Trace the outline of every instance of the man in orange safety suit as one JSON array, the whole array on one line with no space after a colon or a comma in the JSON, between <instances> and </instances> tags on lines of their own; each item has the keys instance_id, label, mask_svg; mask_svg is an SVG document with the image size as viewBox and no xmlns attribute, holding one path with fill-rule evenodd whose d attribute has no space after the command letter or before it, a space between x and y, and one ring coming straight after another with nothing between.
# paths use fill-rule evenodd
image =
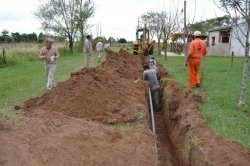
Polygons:
<instances>
[{"instance_id":1,"label":"man in orange safety suit","mask_svg":"<svg viewBox=\"0 0 250 166\"><path fill-rule=\"evenodd\" d=\"M199 70L200 65L203 57L204 56L207 54L207 47L205 41L201 39L201 32L199 31L195 31L194 33L195 39L190 43L189 54L189 55L185 62L185 66L188 66L189 82L189 84L190 88L194 89L195 88L199 88L200 86Z\"/></svg>"}]
</instances>

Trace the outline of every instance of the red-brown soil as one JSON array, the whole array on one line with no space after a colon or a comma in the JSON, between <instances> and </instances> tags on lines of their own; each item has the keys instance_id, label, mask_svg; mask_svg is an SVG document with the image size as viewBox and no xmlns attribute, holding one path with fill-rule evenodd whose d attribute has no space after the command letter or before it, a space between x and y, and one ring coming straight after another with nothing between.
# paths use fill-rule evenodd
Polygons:
<instances>
[{"instance_id":1,"label":"red-brown soil","mask_svg":"<svg viewBox=\"0 0 250 166\"><path fill-rule=\"evenodd\" d=\"M151 131L147 97L147 86L145 81L134 81L142 77L141 59L120 49L120 53L110 52L107 56L106 61L96 68L86 68L72 74L69 79L58 84L56 88L39 97L28 100L24 104L24 116L20 117L15 123L10 125L4 120L0 119L0 166L48 166L66 166L70 165L99 166L153 166L162 165L166 166L185 165L247 165L250 161L249 153L237 144L227 141L210 131L201 114L197 110L202 102L200 97L185 89L172 81L166 83L163 94L168 94L167 101L162 104L162 111L155 114L156 128L156 137ZM170 78L169 74L159 64L159 78ZM158 154L154 146L157 137Z\"/></svg>"}]
</instances>

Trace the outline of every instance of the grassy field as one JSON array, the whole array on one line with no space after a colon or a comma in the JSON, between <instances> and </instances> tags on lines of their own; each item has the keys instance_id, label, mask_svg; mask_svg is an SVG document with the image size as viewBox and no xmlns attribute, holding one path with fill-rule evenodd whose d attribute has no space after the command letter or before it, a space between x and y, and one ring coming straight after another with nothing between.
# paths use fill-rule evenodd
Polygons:
<instances>
[{"instance_id":1,"label":"grassy field","mask_svg":"<svg viewBox=\"0 0 250 166\"><path fill-rule=\"evenodd\" d=\"M203 74L204 76L202 87L206 93L205 103L200 110L203 114L212 130L223 136L227 139L234 140L250 150L250 122L249 118L250 110L250 93L247 92L246 101L246 106L240 109L237 108L237 103L239 99L241 83L242 65L242 58L235 58L232 69L230 66L231 59L224 57L206 57L204 64ZM14 111L14 105L19 104L30 98L42 95L46 90L46 79L43 61L24 61L4 68L0 68L0 117L12 118L21 111ZM73 55L65 55L60 57L55 74L57 83L63 81L69 78L71 73L83 68L84 60L82 53L77 53ZM167 63L162 56L157 55L157 60L164 65L171 74L184 86L188 86L188 81L187 68L183 65L184 60L183 57L168 57ZM92 62L93 66L97 65L97 59ZM248 92L250 88L249 84L250 80L250 74L248 80ZM117 51L120 49L118 48L112 48L112 50ZM201 93L202 92L196 89L197 93ZM95 53L93 57L97 56ZM102 57L104 60L105 56Z\"/></svg>"},{"instance_id":2,"label":"grassy field","mask_svg":"<svg viewBox=\"0 0 250 166\"><path fill-rule=\"evenodd\" d=\"M203 71L201 67L203 75L202 89L204 89L206 94L205 101L204 105L200 109L212 130L228 139L236 141L245 147L250 150L250 106L250 88L249 84L250 80L250 72L248 75L248 86L247 88L248 92L246 98L246 104L242 109L237 108L237 104L239 100L242 76L242 58L235 58L232 69L231 66L231 59L228 57L205 57ZM164 62L163 56L158 56L157 58L164 66L175 78L179 82L183 85L188 87L188 78L187 69L184 65L184 57L168 57L167 62ZM194 90L198 93L202 93L200 90Z\"/></svg>"}]
</instances>

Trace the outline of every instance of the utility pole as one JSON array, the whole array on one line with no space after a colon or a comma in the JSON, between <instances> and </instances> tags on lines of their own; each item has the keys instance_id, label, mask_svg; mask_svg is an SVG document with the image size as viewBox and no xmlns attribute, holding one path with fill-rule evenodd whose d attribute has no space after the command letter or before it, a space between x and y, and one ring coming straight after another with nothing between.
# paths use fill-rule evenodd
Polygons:
<instances>
[{"instance_id":1,"label":"utility pole","mask_svg":"<svg viewBox=\"0 0 250 166\"><path fill-rule=\"evenodd\" d=\"M188 31L187 33L186 19L186 0L184 0L184 50L185 54L184 63L185 63L188 57L187 52L187 40L186 42L188 35L187 36Z\"/></svg>"}]
</instances>

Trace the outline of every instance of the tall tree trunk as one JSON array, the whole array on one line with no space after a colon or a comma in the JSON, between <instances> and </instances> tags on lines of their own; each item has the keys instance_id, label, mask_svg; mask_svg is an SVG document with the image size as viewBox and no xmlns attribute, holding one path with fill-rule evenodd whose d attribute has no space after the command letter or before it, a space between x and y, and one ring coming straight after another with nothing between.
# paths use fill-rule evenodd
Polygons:
<instances>
[{"instance_id":1,"label":"tall tree trunk","mask_svg":"<svg viewBox=\"0 0 250 166\"><path fill-rule=\"evenodd\" d=\"M69 45L69 50L72 54L73 50L73 41L74 43L72 35L69 33L68 32Z\"/></svg>"},{"instance_id":2,"label":"tall tree trunk","mask_svg":"<svg viewBox=\"0 0 250 166\"><path fill-rule=\"evenodd\" d=\"M158 54L161 55L161 47L160 38L158 38Z\"/></svg>"},{"instance_id":3,"label":"tall tree trunk","mask_svg":"<svg viewBox=\"0 0 250 166\"><path fill-rule=\"evenodd\" d=\"M167 61L167 41L164 41L164 60Z\"/></svg>"},{"instance_id":4,"label":"tall tree trunk","mask_svg":"<svg viewBox=\"0 0 250 166\"><path fill-rule=\"evenodd\" d=\"M70 40L69 43L69 49L72 54L73 51L73 42L74 44L73 40Z\"/></svg>"},{"instance_id":5,"label":"tall tree trunk","mask_svg":"<svg viewBox=\"0 0 250 166\"><path fill-rule=\"evenodd\" d=\"M165 35L164 36L164 61L167 61L167 41L168 41Z\"/></svg>"},{"instance_id":6,"label":"tall tree trunk","mask_svg":"<svg viewBox=\"0 0 250 166\"><path fill-rule=\"evenodd\" d=\"M247 83L248 69L249 53L249 30L250 32L249 24L245 25L249 27L247 27L246 42L245 51L244 61L243 68L242 81L241 92L239 101L238 106L242 106L245 105L245 98L247 90Z\"/></svg>"}]
</instances>

